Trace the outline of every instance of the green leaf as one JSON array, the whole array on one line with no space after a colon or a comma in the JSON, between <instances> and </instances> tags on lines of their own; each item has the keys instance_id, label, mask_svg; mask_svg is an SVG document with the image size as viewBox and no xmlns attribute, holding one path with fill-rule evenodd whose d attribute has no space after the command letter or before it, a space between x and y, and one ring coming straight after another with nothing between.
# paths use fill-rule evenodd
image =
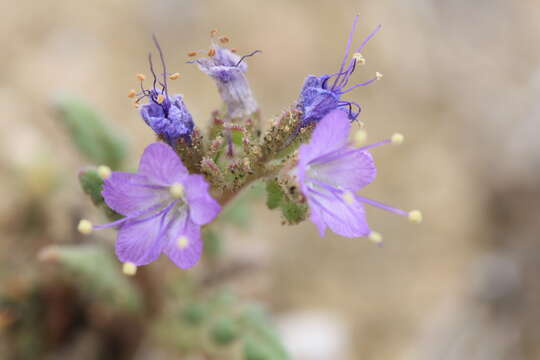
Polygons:
<instances>
[{"instance_id":1,"label":"green leaf","mask_svg":"<svg viewBox=\"0 0 540 360\"><path fill-rule=\"evenodd\" d=\"M274 209L280 206L281 203L284 196L284 194L281 187L275 179L273 179L266 182L266 191L267 195L266 204L269 209Z\"/></svg>"},{"instance_id":2,"label":"green leaf","mask_svg":"<svg viewBox=\"0 0 540 360\"><path fill-rule=\"evenodd\" d=\"M122 274L120 269L120 265L111 253L110 249L97 245L59 245L46 248L42 251L42 258L52 260L59 264L66 273L74 278L74 283L90 302L118 308L132 312L137 312L141 310L142 306L142 302L141 295L137 289L131 282L128 277Z\"/></svg>"},{"instance_id":3,"label":"green leaf","mask_svg":"<svg viewBox=\"0 0 540 360\"><path fill-rule=\"evenodd\" d=\"M306 204L300 204L290 201L285 201L287 202L282 202L281 207L282 213L286 220L291 224L297 224L305 220L307 214L308 208Z\"/></svg>"},{"instance_id":4,"label":"green leaf","mask_svg":"<svg viewBox=\"0 0 540 360\"><path fill-rule=\"evenodd\" d=\"M97 170L91 169L87 169L89 170L84 170L79 173L79 180L82 188L85 193L90 196L90 197L95 206L102 204L104 201L103 197L101 193L102 189L103 181L98 174Z\"/></svg>"},{"instance_id":5,"label":"green leaf","mask_svg":"<svg viewBox=\"0 0 540 360\"><path fill-rule=\"evenodd\" d=\"M190 304L186 306L182 313L182 319L188 324L193 326L197 326L203 322L207 315L207 310L204 305L197 303L193 303L195 304Z\"/></svg>"},{"instance_id":6,"label":"green leaf","mask_svg":"<svg viewBox=\"0 0 540 360\"><path fill-rule=\"evenodd\" d=\"M243 351L245 360L271 360L275 359L269 355L267 350L265 346L256 340L249 336L244 343Z\"/></svg>"},{"instance_id":7,"label":"green leaf","mask_svg":"<svg viewBox=\"0 0 540 360\"><path fill-rule=\"evenodd\" d=\"M236 324L231 318L221 317L215 322L210 330L210 337L216 344L224 346L230 344L238 338L239 332L238 326Z\"/></svg>"},{"instance_id":8,"label":"green leaf","mask_svg":"<svg viewBox=\"0 0 540 360\"><path fill-rule=\"evenodd\" d=\"M114 130L110 128L99 114L89 105L81 99L73 96L60 96L55 103L55 107L58 111L58 119L66 128L73 142L82 154L83 154L96 164L109 166L112 170L120 168L127 152L126 145L123 137L119 136Z\"/></svg>"},{"instance_id":9,"label":"green leaf","mask_svg":"<svg viewBox=\"0 0 540 360\"><path fill-rule=\"evenodd\" d=\"M233 144L240 146L243 144L243 135L242 131L236 130L232 130L231 132L231 136Z\"/></svg>"}]
</instances>

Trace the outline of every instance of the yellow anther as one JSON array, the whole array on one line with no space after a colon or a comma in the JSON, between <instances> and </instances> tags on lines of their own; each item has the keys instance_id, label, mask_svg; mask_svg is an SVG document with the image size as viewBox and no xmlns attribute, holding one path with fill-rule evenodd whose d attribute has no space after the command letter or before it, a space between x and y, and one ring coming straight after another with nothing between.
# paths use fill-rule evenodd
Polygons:
<instances>
[{"instance_id":1,"label":"yellow anther","mask_svg":"<svg viewBox=\"0 0 540 360\"><path fill-rule=\"evenodd\" d=\"M227 36L223 36L219 38L219 41L223 44L225 44L229 42L230 40Z\"/></svg>"},{"instance_id":2,"label":"yellow anther","mask_svg":"<svg viewBox=\"0 0 540 360\"><path fill-rule=\"evenodd\" d=\"M365 144L367 140L367 132L364 130L358 130L354 135L353 139L355 147L359 147Z\"/></svg>"},{"instance_id":3,"label":"yellow anther","mask_svg":"<svg viewBox=\"0 0 540 360\"><path fill-rule=\"evenodd\" d=\"M128 98L134 98L136 95L137 94L135 90L133 89L131 89L128 93Z\"/></svg>"},{"instance_id":4,"label":"yellow anther","mask_svg":"<svg viewBox=\"0 0 540 360\"><path fill-rule=\"evenodd\" d=\"M375 75L377 80L379 80L383 78L383 74L379 73L381 72L376 72L376 73Z\"/></svg>"},{"instance_id":5,"label":"yellow anther","mask_svg":"<svg viewBox=\"0 0 540 360\"><path fill-rule=\"evenodd\" d=\"M210 36L213 37L217 35L218 34L218 30L216 29L212 29L210 32Z\"/></svg>"},{"instance_id":6,"label":"yellow anther","mask_svg":"<svg viewBox=\"0 0 540 360\"><path fill-rule=\"evenodd\" d=\"M122 271L125 275L132 276L136 274L137 270L137 266L133 263L129 262L125 262L122 267Z\"/></svg>"},{"instance_id":7,"label":"yellow anther","mask_svg":"<svg viewBox=\"0 0 540 360\"><path fill-rule=\"evenodd\" d=\"M177 240L177 246L181 249L182 249L186 248L189 244L189 239L185 236L180 236Z\"/></svg>"},{"instance_id":8,"label":"yellow anther","mask_svg":"<svg viewBox=\"0 0 540 360\"><path fill-rule=\"evenodd\" d=\"M229 50L233 53L236 53L237 51L237 49L233 48L232 48Z\"/></svg>"},{"instance_id":9,"label":"yellow anther","mask_svg":"<svg viewBox=\"0 0 540 360\"><path fill-rule=\"evenodd\" d=\"M209 57L212 57L216 55L216 50L214 48L210 48L212 49L209 49L208 53L207 53Z\"/></svg>"},{"instance_id":10,"label":"yellow anther","mask_svg":"<svg viewBox=\"0 0 540 360\"><path fill-rule=\"evenodd\" d=\"M345 191L342 195L343 199L344 200L346 204L351 205L355 202L355 198L353 193L349 191Z\"/></svg>"},{"instance_id":11,"label":"yellow anther","mask_svg":"<svg viewBox=\"0 0 540 360\"><path fill-rule=\"evenodd\" d=\"M357 64L362 65L363 65L367 62L366 61L362 54L357 52L353 54L353 59L355 59Z\"/></svg>"},{"instance_id":12,"label":"yellow anther","mask_svg":"<svg viewBox=\"0 0 540 360\"><path fill-rule=\"evenodd\" d=\"M413 210L409 212L408 219L413 223L418 224L422 222L423 218L423 217L422 213L418 210Z\"/></svg>"},{"instance_id":13,"label":"yellow anther","mask_svg":"<svg viewBox=\"0 0 540 360\"><path fill-rule=\"evenodd\" d=\"M197 54L197 51L190 51L192 52L188 52L187 55L189 57L193 57L197 56L198 52Z\"/></svg>"},{"instance_id":14,"label":"yellow anther","mask_svg":"<svg viewBox=\"0 0 540 360\"><path fill-rule=\"evenodd\" d=\"M99 177L104 180L110 177L112 173L111 168L105 165L100 165L102 166L98 166L97 170L98 174Z\"/></svg>"},{"instance_id":15,"label":"yellow anther","mask_svg":"<svg viewBox=\"0 0 540 360\"><path fill-rule=\"evenodd\" d=\"M93 227L92 223L88 220L84 219L81 219L79 223L77 228L79 232L85 235L87 235L91 233L93 231Z\"/></svg>"},{"instance_id":16,"label":"yellow anther","mask_svg":"<svg viewBox=\"0 0 540 360\"><path fill-rule=\"evenodd\" d=\"M158 104L162 104L164 102L165 98L162 94L160 94L158 95L156 100Z\"/></svg>"},{"instance_id":17,"label":"yellow anther","mask_svg":"<svg viewBox=\"0 0 540 360\"><path fill-rule=\"evenodd\" d=\"M402 144L404 140L404 136L403 135L399 133L396 133L392 135L391 139L391 143L394 145L400 145Z\"/></svg>"},{"instance_id":18,"label":"yellow anther","mask_svg":"<svg viewBox=\"0 0 540 360\"><path fill-rule=\"evenodd\" d=\"M141 80L139 81L144 81L145 79L145 75L141 73L137 73L139 74L136 74L137 79Z\"/></svg>"},{"instance_id":19,"label":"yellow anther","mask_svg":"<svg viewBox=\"0 0 540 360\"><path fill-rule=\"evenodd\" d=\"M371 231L369 235L368 236L369 240L376 244L378 244L382 243L383 239L381 234L375 231Z\"/></svg>"},{"instance_id":20,"label":"yellow anther","mask_svg":"<svg viewBox=\"0 0 540 360\"><path fill-rule=\"evenodd\" d=\"M178 79L180 77L180 73L176 72L176 73L170 75L169 78L169 79L174 80Z\"/></svg>"},{"instance_id":21,"label":"yellow anther","mask_svg":"<svg viewBox=\"0 0 540 360\"><path fill-rule=\"evenodd\" d=\"M171 185L169 189L169 191L172 197L176 199L179 199L183 197L184 195L184 187L183 185L179 183L174 183L176 184Z\"/></svg>"}]
</instances>

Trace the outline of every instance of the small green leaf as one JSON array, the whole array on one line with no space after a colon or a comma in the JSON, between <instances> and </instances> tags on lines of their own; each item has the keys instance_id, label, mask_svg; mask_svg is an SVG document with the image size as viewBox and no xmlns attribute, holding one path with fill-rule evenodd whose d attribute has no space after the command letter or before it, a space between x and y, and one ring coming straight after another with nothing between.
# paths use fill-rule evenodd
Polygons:
<instances>
[{"instance_id":1,"label":"small green leaf","mask_svg":"<svg viewBox=\"0 0 540 360\"><path fill-rule=\"evenodd\" d=\"M231 133L232 141L235 145L240 146L242 145L243 141L243 134L241 131L237 130L232 130Z\"/></svg>"},{"instance_id":2,"label":"small green leaf","mask_svg":"<svg viewBox=\"0 0 540 360\"><path fill-rule=\"evenodd\" d=\"M299 204L291 201L285 201L287 202L282 202L281 207L282 213L286 220L291 224L297 224L305 220L307 213L308 209L307 205L303 204Z\"/></svg>"},{"instance_id":3,"label":"small green leaf","mask_svg":"<svg viewBox=\"0 0 540 360\"><path fill-rule=\"evenodd\" d=\"M182 319L188 324L193 326L197 326L203 322L207 315L206 307L201 304L195 303L189 305L183 310L182 315Z\"/></svg>"},{"instance_id":4,"label":"small green leaf","mask_svg":"<svg viewBox=\"0 0 540 360\"><path fill-rule=\"evenodd\" d=\"M266 188L267 196L266 203L269 209L274 209L280 206L281 203L284 196L284 194L281 187L275 179L267 181Z\"/></svg>"},{"instance_id":5,"label":"small green leaf","mask_svg":"<svg viewBox=\"0 0 540 360\"><path fill-rule=\"evenodd\" d=\"M120 168L127 152L124 138L118 135L114 130L110 128L99 114L89 105L81 99L73 96L60 96L55 103L55 106L58 110L58 119L66 128L74 144L78 147L79 151L96 164L110 166L113 170Z\"/></svg>"},{"instance_id":6,"label":"small green leaf","mask_svg":"<svg viewBox=\"0 0 540 360\"><path fill-rule=\"evenodd\" d=\"M97 171L93 169L84 170L79 173L79 180L82 188L85 193L90 196L90 197L95 206L102 204L104 200L101 194L102 187L103 181L99 176Z\"/></svg>"},{"instance_id":7,"label":"small green leaf","mask_svg":"<svg viewBox=\"0 0 540 360\"><path fill-rule=\"evenodd\" d=\"M215 322L210 331L210 337L216 344L225 346L231 343L236 340L239 334L239 330L238 327L232 319L228 318L222 317Z\"/></svg>"},{"instance_id":8,"label":"small green leaf","mask_svg":"<svg viewBox=\"0 0 540 360\"><path fill-rule=\"evenodd\" d=\"M40 256L44 259L50 259L57 262L66 273L74 277L74 283L89 301L129 311L137 312L141 310L143 305L141 295L138 290L125 275L121 273L120 266L116 259L114 258L109 249L99 245L58 245L45 248Z\"/></svg>"},{"instance_id":9,"label":"small green leaf","mask_svg":"<svg viewBox=\"0 0 540 360\"><path fill-rule=\"evenodd\" d=\"M270 356L265 346L251 337L248 337L245 341L243 351L245 360L274 360Z\"/></svg>"}]
</instances>

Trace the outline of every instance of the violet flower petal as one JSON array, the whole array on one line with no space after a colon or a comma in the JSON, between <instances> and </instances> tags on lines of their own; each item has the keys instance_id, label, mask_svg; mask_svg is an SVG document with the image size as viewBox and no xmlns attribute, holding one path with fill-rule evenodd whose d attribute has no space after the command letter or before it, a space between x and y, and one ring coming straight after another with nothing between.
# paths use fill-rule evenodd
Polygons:
<instances>
[{"instance_id":1,"label":"violet flower petal","mask_svg":"<svg viewBox=\"0 0 540 360\"><path fill-rule=\"evenodd\" d=\"M142 175L122 172L113 172L109 178L105 179L103 187L102 194L107 205L115 211L125 216L132 216L139 213L143 209L148 209L153 207L161 202L167 200L168 193L164 191L157 191L150 187L147 177Z\"/></svg>"},{"instance_id":2,"label":"violet flower petal","mask_svg":"<svg viewBox=\"0 0 540 360\"><path fill-rule=\"evenodd\" d=\"M184 184L186 191L186 198L190 208L190 218L195 224L202 225L207 224L215 218L221 209L220 205L212 198L208 191L209 186L203 176L199 175L189 175Z\"/></svg>"},{"instance_id":3,"label":"violet flower petal","mask_svg":"<svg viewBox=\"0 0 540 360\"><path fill-rule=\"evenodd\" d=\"M148 264L156 260L162 252L163 246L163 227L166 226L163 222L163 216L159 216L147 221L129 220L119 228L116 244L116 254L120 261L133 263L138 266Z\"/></svg>"},{"instance_id":4,"label":"violet flower petal","mask_svg":"<svg viewBox=\"0 0 540 360\"><path fill-rule=\"evenodd\" d=\"M192 222L188 214L184 212L183 216L179 216L175 219L167 233L167 239L163 251L175 264L177 266L181 268L189 268L195 265L199 260L201 256L203 248L203 244L200 233L200 226Z\"/></svg>"},{"instance_id":5,"label":"violet flower petal","mask_svg":"<svg viewBox=\"0 0 540 360\"><path fill-rule=\"evenodd\" d=\"M357 200L351 203L348 203L338 195L327 192L323 190L317 194L312 193L308 198L308 202L311 209L316 209L317 212L315 216L310 219L321 229L323 224L329 227L336 234L347 237L361 237L369 235L371 231L366 219L365 209L362 203Z\"/></svg>"},{"instance_id":6,"label":"violet flower petal","mask_svg":"<svg viewBox=\"0 0 540 360\"><path fill-rule=\"evenodd\" d=\"M156 142L148 146L141 157L138 173L146 176L157 184L166 185L164 186L171 185L176 182L181 183L188 174L188 171L172 148L164 143Z\"/></svg>"}]
</instances>

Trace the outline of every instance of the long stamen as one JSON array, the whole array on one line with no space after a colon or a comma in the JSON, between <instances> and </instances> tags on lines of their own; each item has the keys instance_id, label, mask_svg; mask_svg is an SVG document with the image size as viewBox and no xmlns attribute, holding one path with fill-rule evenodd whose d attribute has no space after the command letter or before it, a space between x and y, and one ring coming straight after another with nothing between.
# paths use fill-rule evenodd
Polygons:
<instances>
[{"instance_id":1,"label":"long stamen","mask_svg":"<svg viewBox=\"0 0 540 360\"><path fill-rule=\"evenodd\" d=\"M149 65L151 72L153 76L153 89L156 93L157 92L156 87L157 80L157 76L155 72L153 67L152 54L150 53L149 52L148 57ZM152 96L155 94L152 94L151 97L152 99L152 100L156 101Z\"/></svg>"},{"instance_id":2,"label":"long stamen","mask_svg":"<svg viewBox=\"0 0 540 360\"><path fill-rule=\"evenodd\" d=\"M370 84L378 80L382 77L378 72L377 75L373 78L363 83L357 84L353 86L346 90L342 91L339 92L340 95L347 93L358 87L365 86Z\"/></svg>"},{"instance_id":3,"label":"long stamen","mask_svg":"<svg viewBox=\"0 0 540 360\"><path fill-rule=\"evenodd\" d=\"M164 80L163 88L164 93L165 91L166 98L168 98L167 77L167 73L166 66L163 53L156 36L153 33L152 37L159 54L162 66L163 74L163 82Z\"/></svg>"},{"instance_id":4,"label":"long stamen","mask_svg":"<svg viewBox=\"0 0 540 360\"><path fill-rule=\"evenodd\" d=\"M258 53L262 53L262 51L260 50L256 50L246 55L242 56L239 60L234 66L234 67L238 67L238 66L245 58L250 57Z\"/></svg>"},{"instance_id":5,"label":"long stamen","mask_svg":"<svg viewBox=\"0 0 540 360\"><path fill-rule=\"evenodd\" d=\"M359 18L359 15L356 15L353 24L347 43L345 54L344 58L343 58L338 75L334 81L332 88L334 90L335 86L343 72L344 67L347 62L350 53L350 49L352 44L352 39L354 35Z\"/></svg>"},{"instance_id":6,"label":"long stamen","mask_svg":"<svg viewBox=\"0 0 540 360\"><path fill-rule=\"evenodd\" d=\"M333 90L338 92L344 87L348 84L350 78L354 71L355 71L357 62L356 58L353 58L350 64L347 69L343 72L344 75L340 82L335 87Z\"/></svg>"},{"instance_id":7,"label":"long stamen","mask_svg":"<svg viewBox=\"0 0 540 360\"><path fill-rule=\"evenodd\" d=\"M382 26L380 23L364 40L360 46L355 52L356 53L361 53L361 52L366 44L381 30Z\"/></svg>"},{"instance_id":8,"label":"long stamen","mask_svg":"<svg viewBox=\"0 0 540 360\"><path fill-rule=\"evenodd\" d=\"M99 230L107 228L116 227L124 223L129 220L132 220L156 210L164 205L161 203L148 208L147 208L137 212L134 214L112 222L100 225L93 225L87 220L81 220L79 224L79 231L84 234L88 234L92 232L92 230ZM135 223L139 223L147 221L152 219L161 214L165 210L171 208L175 205L176 202L172 202L169 206L162 210L157 213L145 218L141 219L135 220Z\"/></svg>"},{"instance_id":9,"label":"long stamen","mask_svg":"<svg viewBox=\"0 0 540 360\"><path fill-rule=\"evenodd\" d=\"M373 206L378 207L382 209L399 215L405 216L409 218L414 222L421 222L422 216L420 212L416 210L409 212L396 208L390 206L376 201L353 193L349 191L338 189L331 186L315 179L310 180L323 188L327 190L336 197L343 200L346 204L350 204L357 200ZM324 194L317 192L318 194L323 196Z\"/></svg>"},{"instance_id":10,"label":"long stamen","mask_svg":"<svg viewBox=\"0 0 540 360\"><path fill-rule=\"evenodd\" d=\"M396 208L390 206L376 201L356 194L355 198L360 201L368 204L396 214L401 215L408 217L409 217L409 212Z\"/></svg>"}]
</instances>

